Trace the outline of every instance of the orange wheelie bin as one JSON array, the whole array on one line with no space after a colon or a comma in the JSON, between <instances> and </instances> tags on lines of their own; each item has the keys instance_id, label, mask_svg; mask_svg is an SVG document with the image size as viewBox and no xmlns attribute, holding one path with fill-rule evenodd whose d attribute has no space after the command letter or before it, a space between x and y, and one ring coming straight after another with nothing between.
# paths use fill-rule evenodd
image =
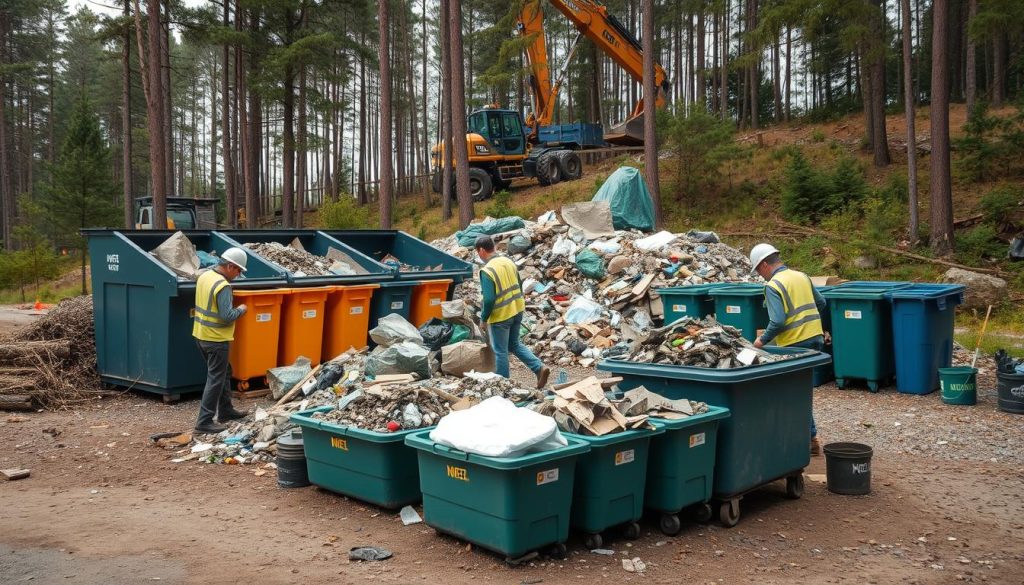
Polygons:
<instances>
[{"instance_id":1,"label":"orange wheelie bin","mask_svg":"<svg viewBox=\"0 0 1024 585\"><path fill-rule=\"evenodd\" d=\"M322 361L329 361L350 348L361 349L368 345L368 333L370 314L370 303L375 289L379 288L379 284L363 284L365 285L335 286L327 297L324 310L324 320L322 350Z\"/></svg>"},{"instance_id":2,"label":"orange wheelie bin","mask_svg":"<svg viewBox=\"0 0 1024 585\"><path fill-rule=\"evenodd\" d=\"M279 289L285 293L282 306L282 311L278 366L292 365L299 356L306 356L313 367L321 362L324 322L324 309L327 298L335 287L330 286L322 287Z\"/></svg>"},{"instance_id":3,"label":"orange wheelie bin","mask_svg":"<svg viewBox=\"0 0 1024 585\"><path fill-rule=\"evenodd\" d=\"M447 299L449 287L453 281L449 279L422 282L413 288L409 320L414 326L419 327L432 318L442 318L441 303Z\"/></svg>"},{"instance_id":4,"label":"orange wheelie bin","mask_svg":"<svg viewBox=\"0 0 1024 585\"><path fill-rule=\"evenodd\" d=\"M281 307L285 289L271 289L267 290L236 290L232 292L235 305L247 304L247 311L235 321L234 341L229 346L229 361L232 371L232 378L238 381L237 388L243 391L248 389L250 380L264 377L269 369L277 366L279 339L281 324Z\"/></svg>"}]
</instances>

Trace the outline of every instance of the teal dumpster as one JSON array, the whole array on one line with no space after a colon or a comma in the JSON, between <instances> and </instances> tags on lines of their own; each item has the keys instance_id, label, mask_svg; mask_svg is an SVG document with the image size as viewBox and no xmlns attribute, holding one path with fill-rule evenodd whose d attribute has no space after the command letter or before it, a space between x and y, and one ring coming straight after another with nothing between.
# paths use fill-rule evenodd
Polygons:
<instances>
[{"instance_id":1,"label":"teal dumpster","mask_svg":"<svg viewBox=\"0 0 1024 585\"><path fill-rule=\"evenodd\" d=\"M743 283L717 287L708 290L708 294L714 299L716 319L723 324L732 326L740 330L744 338L752 342L756 340L759 331L767 327L769 320L764 297L764 285L755 283Z\"/></svg>"},{"instance_id":2,"label":"teal dumpster","mask_svg":"<svg viewBox=\"0 0 1024 585\"><path fill-rule=\"evenodd\" d=\"M640 528L638 523L643 513L649 449L652 438L663 433L664 429L623 431L602 436L592 436L563 433L566 437L571 437L586 442L590 447L589 452L580 455L576 465L576 475L570 523L573 528L585 533L585 546L589 549L601 548L603 543L601 533L610 528L623 525L625 537L629 539L639 538Z\"/></svg>"},{"instance_id":3,"label":"teal dumpster","mask_svg":"<svg viewBox=\"0 0 1024 585\"><path fill-rule=\"evenodd\" d=\"M94 305L94 319L98 372L102 381L109 384L138 389L162 395L167 402L177 400L182 394L203 390L207 370L192 334L196 282L177 275L149 253L176 232L160 230L128 231L94 229L82 231L88 241ZM249 253L246 273L231 284L237 289L264 289L284 286L287 281L285 272ZM236 244L214 232L189 231L184 233L198 250L219 254Z\"/></svg>"},{"instance_id":4,"label":"teal dumpster","mask_svg":"<svg viewBox=\"0 0 1024 585\"><path fill-rule=\"evenodd\" d=\"M289 283L296 286L313 286L359 284L373 283L394 280L393 270L370 258L333 238L315 230L226 230L215 232L241 246L252 243L276 243L287 246L294 240L298 240L306 251L325 258L332 249L344 253L363 269L366 273L349 275L337 275L333 274L325 276L296 274L281 268L287 275Z\"/></svg>"},{"instance_id":5,"label":"teal dumpster","mask_svg":"<svg viewBox=\"0 0 1024 585\"><path fill-rule=\"evenodd\" d=\"M313 413L331 411L332 405L291 414L290 421L303 428L304 445L309 481L316 486L388 509L393 509L419 502L420 494L416 451L403 443L406 437L423 429L381 433L332 423L312 418Z\"/></svg>"},{"instance_id":6,"label":"teal dumpster","mask_svg":"<svg viewBox=\"0 0 1024 585\"><path fill-rule=\"evenodd\" d=\"M951 367L955 310L956 306L963 303L965 286L953 284L915 284L886 294L892 303L892 331L894 342L894 352L896 383L898 392L913 394L927 394L939 388L939 369Z\"/></svg>"},{"instance_id":7,"label":"teal dumpster","mask_svg":"<svg viewBox=\"0 0 1024 585\"><path fill-rule=\"evenodd\" d=\"M399 280L433 280L450 279L456 284L473 277L473 265L444 252L405 232L396 230L324 230L323 233L345 244L382 264L387 256L391 256L407 266L403 269L389 264Z\"/></svg>"},{"instance_id":8,"label":"teal dumpster","mask_svg":"<svg viewBox=\"0 0 1024 585\"><path fill-rule=\"evenodd\" d=\"M895 374L891 305L885 294L910 285L905 283L855 281L844 283L822 293L829 305L833 346L833 366L837 386L842 389L853 379L865 381L872 392L877 392L881 386L888 383Z\"/></svg>"},{"instance_id":9,"label":"teal dumpster","mask_svg":"<svg viewBox=\"0 0 1024 585\"><path fill-rule=\"evenodd\" d=\"M568 437L568 446L553 450L528 454L514 458L495 458L470 454L435 443L429 437L430 431L418 431L406 437L406 444L418 450L419 472L425 522L435 529L506 556L507 562L514 562L532 551L551 546L556 557L564 558L569 530L577 458L589 450L587 442Z\"/></svg>"},{"instance_id":10,"label":"teal dumpster","mask_svg":"<svg viewBox=\"0 0 1024 585\"><path fill-rule=\"evenodd\" d=\"M710 290L724 286L732 286L728 283L709 283L705 284L659 288L655 289L662 301L664 315L663 320L664 324L669 324L683 317L692 317L698 319L702 319L707 316L715 314L715 305L714 298L709 295Z\"/></svg>"},{"instance_id":11,"label":"teal dumpster","mask_svg":"<svg viewBox=\"0 0 1024 585\"><path fill-rule=\"evenodd\" d=\"M697 367L640 363L618 360L603 360L598 365L598 369L624 378L617 386L624 391L640 386L671 399L685 398L727 408L731 417L721 420L718 429L713 497L720 501L719 518L725 526L734 526L740 518L739 501L745 493L782 478L787 479L787 493L792 497L800 497L803 487L802 469L809 463L809 455L813 367L829 363L829 356L820 352L795 348L766 348L769 352L796 356L784 361L731 369L713 369Z\"/></svg>"},{"instance_id":12,"label":"teal dumpster","mask_svg":"<svg viewBox=\"0 0 1024 585\"><path fill-rule=\"evenodd\" d=\"M646 508L660 513L659 527L665 535L673 536L679 532L681 525L678 513L689 507L695 507L696 520L703 521L711 518L712 512L708 503L712 497L714 473L716 462L717 433L721 420L730 417L729 409L709 405L708 412L680 419L667 419L655 418L650 420L665 433L652 438L647 471L647 482L644 503Z\"/></svg>"}]
</instances>

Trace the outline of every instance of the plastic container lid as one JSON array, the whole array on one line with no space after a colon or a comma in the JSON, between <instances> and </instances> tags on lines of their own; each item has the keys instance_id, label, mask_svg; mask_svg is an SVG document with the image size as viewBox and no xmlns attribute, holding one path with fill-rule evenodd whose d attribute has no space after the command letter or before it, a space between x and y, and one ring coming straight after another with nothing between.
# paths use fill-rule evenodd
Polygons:
<instances>
[{"instance_id":1,"label":"plastic container lid","mask_svg":"<svg viewBox=\"0 0 1024 585\"><path fill-rule=\"evenodd\" d=\"M712 296L742 296L746 297L751 296L764 295L765 285L760 283L736 283L709 289L708 294Z\"/></svg>"},{"instance_id":2,"label":"plastic container lid","mask_svg":"<svg viewBox=\"0 0 1024 585\"><path fill-rule=\"evenodd\" d=\"M894 299L917 300L922 300L937 299L948 296L958 295L962 295L966 289L965 285L953 284L932 284L924 283L922 284L914 284L910 286L894 290L887 294L887 297Z\"/></svg>"},{"instance_id":3,"label":"plastic container lid","mask_svg":"<svg viewBox=\"0 0 1024 585\"><path fill-rule=\"evenodd\" d=\"M724 419L731 416L731 411L727 408L708 405L708 412L695 415L679 419L666 419L653 417L649 419L654 425L660 429L666 430L675 430L715 420Z\"/></svg>"},{"instance_id":4,"label":"plastic container lid","mask_svg":"<svg viewBox=\"0 0 1024 585\"><path fill-rule=\"evenodd\" d=\"M593 436L574 433L562 432L563 436L582 440L593 446L598 447L606 446L646 437L650 437L664 433L666 431L660 427L655 429L637 429L611 433L601 436Z\"/></svg>"},{"instance_id":5,"label":"plastic container lid","mask_svg":"<svg viewBox=\"0 0 1024 585\"><path fill-rule=\"evenodd\" d=\"M429 438L430 429L413 433L405 438L405 444L420 450L430 452L450 458L500 470L516 470L537 464L582 454L590 451L590 446L586 441L570 436L565 437L568 442L567 446L552 450L535 453L531 453L515 458L506 458L488 457L467 453L437 443Z\"/></svg>"}]
</instances>

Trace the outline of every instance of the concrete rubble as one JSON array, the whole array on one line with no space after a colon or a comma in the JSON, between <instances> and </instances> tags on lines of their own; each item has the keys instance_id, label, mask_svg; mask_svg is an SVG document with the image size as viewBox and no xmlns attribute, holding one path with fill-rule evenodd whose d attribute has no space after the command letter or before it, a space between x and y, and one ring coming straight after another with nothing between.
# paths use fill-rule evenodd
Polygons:
<instances>
[{"instance_id":1,"label":"concrete rubble","mask_svg":"<svg viewBox=\"0 0 1024 585\"><path fill-rule=\"evenodd\" d=\"M590 367L616 347L619 354L642 333L648 331L664 314L656 288L715 282L751 282L760 278L751 274L747 254L721 243L706 243L708 232L690 235L661 232L652 235L633 230L600 230L613 235L588 240L583 230L565 223L553 212L547 212L535 222L526 221L523 228L494 235L498 251L509 256L519 268L527 306L523 324L525 334L522 339L546 363ZM461 283L453 296L464 301L478 314L481 302L479 278ZM474 249L460 246L454 235L431 244L459 258L480 264Z\"/></svg>"},{"instance_id":2,"label":"concrete rubble","mask_svg":"<svg viewBox=\"0 0 1024 585\"><path fill-rule=\"evenodd\" d=\"M362 274L367 272L345 253L332 248L327 256L319 256L306 251L297 239L288 246L275 242L266 242L244 243L244 247L266 260L283 268L297 276L322 276Z\"/></svg>"},{"instance_id":3,"label":"concrete rubble","mask_svg":"<svg viewBox=\"0 0 1024 585\"><path fill-rule=\"evenodd\" d=\"M630 361L646 363L692 366L723 369L775 362L787 359L787 356L773 354L757 348L742 336L739 330L733 327L721 324L711 317L703 319L683 318L667 326L653 330L637 340L624 357Z\"/></svg>"}]
</instances>

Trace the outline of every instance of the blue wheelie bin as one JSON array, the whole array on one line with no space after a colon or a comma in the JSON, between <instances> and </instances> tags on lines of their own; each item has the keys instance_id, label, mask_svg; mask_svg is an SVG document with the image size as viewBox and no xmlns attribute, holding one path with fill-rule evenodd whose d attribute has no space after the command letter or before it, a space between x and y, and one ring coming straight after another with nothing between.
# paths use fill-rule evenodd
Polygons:
<instances>
[{"instance_id":1,"label":"blue wheelie bin","mask_svg":"<svg viewBox=\"0 0 1024 585\"><path fill-rule=\"evenodd\" d=\"M915 284L889 292L886 296L892 301L892 326L897 390L902 393L915 394L927 394L939 388L939 369L951 366L955 309L964 299L965 286L952 284Z\"/></svg>"}]
</instances>

